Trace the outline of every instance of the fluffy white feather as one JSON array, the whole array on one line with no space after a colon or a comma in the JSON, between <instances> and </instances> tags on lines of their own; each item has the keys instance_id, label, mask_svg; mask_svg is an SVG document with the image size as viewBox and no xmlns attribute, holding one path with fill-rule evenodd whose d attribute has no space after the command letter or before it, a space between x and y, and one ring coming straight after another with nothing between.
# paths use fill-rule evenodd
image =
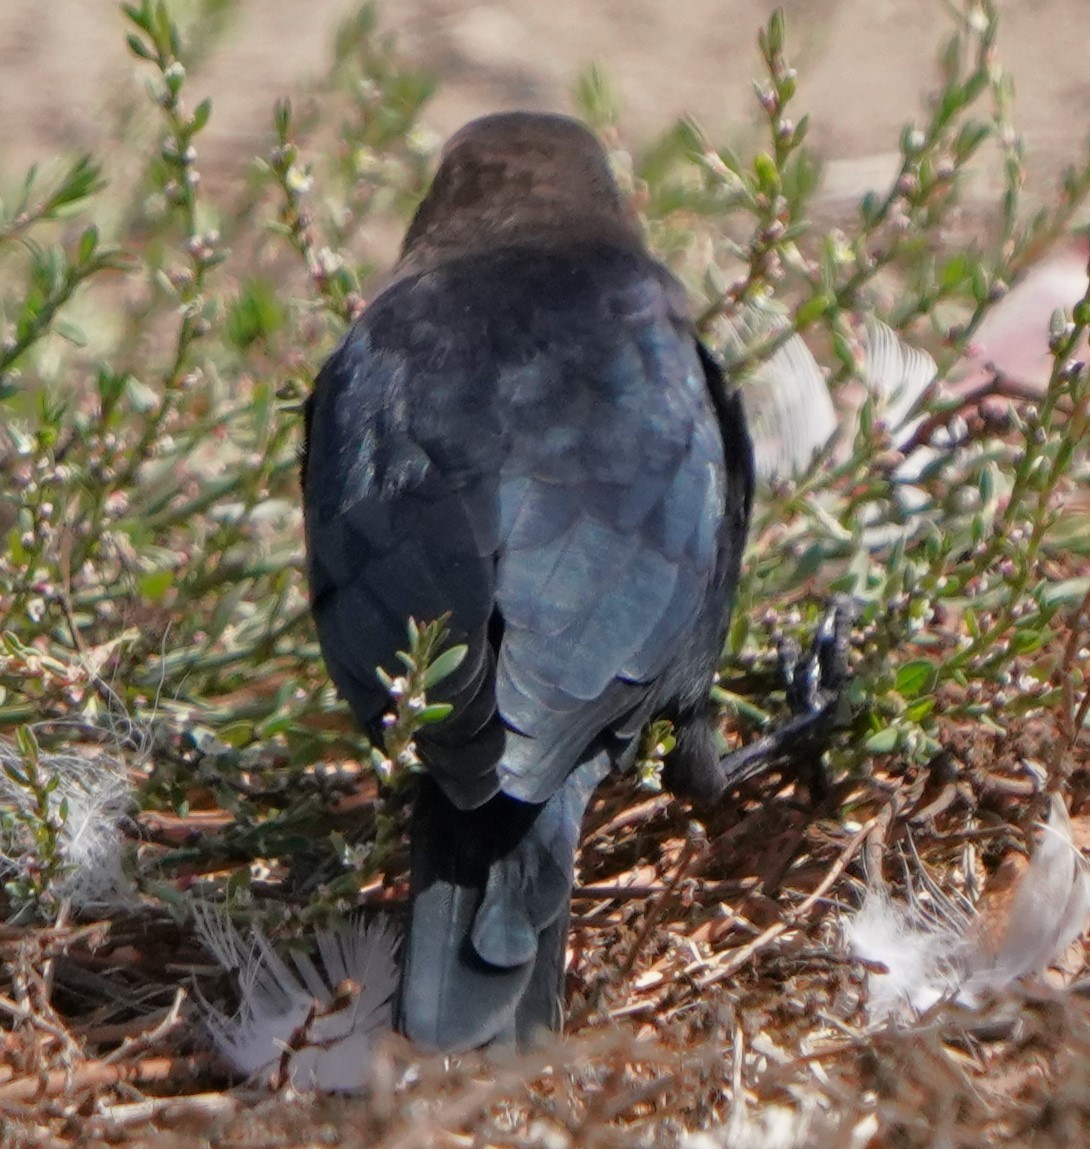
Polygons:
<instances>
[{"instance_id":1,"label":"fluffy white feather","mask_svg":"<svg viewBox=\"0 0 1090 1149\"><path fill-rule=\"evenodd\" d=\"M897 443L902 443L912 429L905 422L910 413L937 377L937 365L929 354L902 341L889 326L872 316L868 316L865 325L865 339L864 382L879 403L879 412Z\"/></svg>"},{"instance_id":2,"label":"fluffy white feather","mask_svg":"<svg viewBox=\"0 0 1090 1149\"><path fill-rule=\"evenodd\" d=\"M1066 949L1085 932L1090 918L1090 867L1074 843L1069 815L1060 795L1053 795L1048 816L1032 859L1014 891L1005 921L993 923L979 940L960 992L962 999L971 1004L982 995L998 991L1020 977L1037 975L1062 956Z\"/></svg>"},{"instance_id":3,"label":"fluffy white feather","mask_svg":"<svg viewBox=\"0 0 1090 1149\"><path fill-rule=\"evenodd\" d=\"M392 1028L392 999L397 982L397 935L386 922L343 922L316 935L318 964L307 955L292 951L289 965L259 930L246 941L222 910L204 905L195 912L198 934L223 968L237 978L240 1005L231 1018L206 1005L206 1023L217 1049L241 1074L278 1083L286 1079L296 1090L350 1091L364 1086L375 1039Z\"/></svg>"},{"instance_id":4,"label":"fluffy white feather","mask_svg":"<svg viewBox=\"0 0 1090 1149\"><path fill-rule=\"evenodd\" d=\"M943 999L956 997L960 981L957 964L966 945L965 932L968 924L931 913L914 900L902 903L893 901L881 889L870 888L858 912L847 922L846 931L850 951L856 958L874 966L867 978L868 992L867 1011L872 1020L879 1021L891 1016L919 1015Z\"/></svg>"},{"instance_id":5,"label":"fluffy white feather","mask_svg":"<svg viewBox=\"0 0 1090 1149\"><path fill-rule=\"evenodd\" d=\"M52 887L57 897L68 900L76 909L93 909L127 903L133 896L133 886L124 869L125 839L121 823L135 804L123 763L107 754L92 755L40 753L39 768L55 786L48 795L49 813L58 829L58 846L62 866ZM0 803L31 820L39 815L36 797L16 779L23 765L17 748L9 742L0 739ZM15 819L0 844L0 871L17 871L37 849L28 825Z\"/></svg>"},{"instance_id":6,"label":"fluffy white feather","mask_svg":"<svg viewBox=\"0 0 1090 1149\"><path fill-rule=\"evenodd\" d=\"M1000 993L1022 977L1041 975L1085 931L1090 920L1090 868L1073 842L1070 821L1062 799L1054 794L1034 855L1003 910L978 915L939 898L927 909L911 889L907 902L895 902L880 890L870 888L859 911L846 922L846 943L853 956L875 966L868 974L868 1012L873 1020L916 1016L943 999L974 1007L987 995Z\"/></svg>"},{"instance_id":7,"label":"fluffy white feather","mask_svg":"<svg viewBox=\"0 0 1090 1149\"><path fill-rule=\"evenodd\" d=\"M747 417L754 442L757 472L765 480L790 477L804 471L836 435L840 423L823 372L804 341L795 334L756 370L752 383L744 391ZM868 316L862 338L864 350L863 384L876 402L878 411L897 443L903 442L913 431L905 419L937 377L937 365L924 350L906 345L888 325ZM784 321L752 307L738 320L729 337L738 351L756 336L771 336ZM854 434L855 411L846 415L843 436L850 439Z\"/></svg>"},{"instance_id":8,"label":"fluffy white feather","mask_svg":"<svg viewBox=\"0 0 1090 1149\"><path fill-rule=\"evenodd\" d=\"M800 474L811 464L816 454L826 447L836 432L838 423L828 387L821 370L805 342L794 334L771 358L756 370L752 384L743 392L748 422L753 439L757 474L766 480Z\"/></svg>"},{"instance_id":9,"label":"fluffy white feather","mask_svg":"<svg viewBox=\"0 0 1090 1149\"><path fill-rule=\"evenodd\" d=\"M726 1123L706 1131L686 1135L681 1142L682 1149L809 1149L816 1145L835 1145L843 1149L861 1149L872 1144L877 1125L873 1115L865 1115L850 1126L844 1118L832 1110L827 1101L816 1092L803 1094L795 1107L771 1104L752 1108L738 1104Z\"/></svg>"}]
</instances>

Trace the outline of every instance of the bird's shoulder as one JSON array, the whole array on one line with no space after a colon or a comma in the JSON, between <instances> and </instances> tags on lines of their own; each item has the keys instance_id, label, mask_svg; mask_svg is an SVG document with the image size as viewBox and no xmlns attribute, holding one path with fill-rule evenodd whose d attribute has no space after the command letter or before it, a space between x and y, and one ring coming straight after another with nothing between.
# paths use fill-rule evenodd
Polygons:
<instances>
[{"instance_id":1,"label":"bird's shoulder","mask_svg":"<svg viewBox=\"0 0 1090 1149\"><path fill-rule=\"evenodd\" d=\"M360 326L380 354L400 354L425 361L469 355L462 362L479 363L484 349L501 362L562 350L582 350L623 339L635 329L658 327L675 331L680 340L690 336L684 290L668 270L641 248L605 242L583 241L567 243L520 243L454 256L426 270L395 279L374 301Z\"/></svg>"},{"instance_id":2,"label":"bird's shoulder","mask_svg":"<svg viewBox=\"0 0 1090 1149\"><path fill-rule=\"evenodd\" d=\"M573 480L596 473L611 455L604 482L624 482L643 463L653 469L663 450L672 455L696 433L704 453L715 452L707 428L715 423L705 370L687 314L683 289L668 271L640 249L590 243L540 247L512 245L490 253L472 253L398 280L381 292L324 367L312 394L307 445L324 518L361 495L416 481L429 462L458 482L464 477L514 468L545 477L560 468Z\"/></svg>"}]
</instances>

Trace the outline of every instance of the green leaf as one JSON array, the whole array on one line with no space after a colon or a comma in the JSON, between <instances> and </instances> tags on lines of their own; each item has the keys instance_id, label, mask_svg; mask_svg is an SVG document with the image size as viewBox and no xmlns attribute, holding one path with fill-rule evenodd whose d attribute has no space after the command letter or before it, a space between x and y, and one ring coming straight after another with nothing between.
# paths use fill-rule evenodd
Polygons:
<instances>
[{"instance_id":1,"label":"green leaf","mask_svg":"<svg viewBox=\"0 0 1090 1149\"><path fill-rule=\"evenodd\" d=\"M128 3L123 4L122 8L126 16L136 25L143 30L150 32L151 26L151 12L149 0L142 0L140 5Z\"/></svg>"},{"instance_id":2,"label":"green leaf","mask_svg":"<svg viewBox=\"0 0 1090 1149\"><path fill-rule=\"evenodd\" d=\"M764 152L760 152L754 157L753 165L760 189L767 195L775 194L780 185L779 171L773 158Z\"/></svg>"},{"instance_id":3,"label":"green leaf","mask_svg":"<svg viewBox=\"0 0 1090 1149\"><path fill-rule=\"evenodd\" d=\"M208 124L212 109L212 101L210 97L200 102L195 109L189 126L191 131L195 134L203 129Z\"/></svg>"},{"instance_id":4,"label":"green leaf","mask_svg":"<svg viewBox=\"0 0 1090 1149\"><path fill-rule=\"evenodd\" d=\"M137 413L147 413L159 407L159 397L153 389L131 375L124 378L124 389L128 405Z\"/></svg>"},{"instance_id":5,"label":"green leaf","mask_svg":"<svg viewBox=\"0 0 1090 1149\"><path fill-rule=\"evenodd\" d=\"M220 597L204 629L205 633L204 641L205 647L211 647L223 634L229 624L235 616L239 604L251 589L245 582L239 582L233 586L229 586Z\"/></svg>"},{"instance_id":6,"label":"green leaf","mask_svg":"<svg viewBox=\"0 0 1090 1149\"><path fill-rule=\"evenodd\" d=\"M1028 620L1031 624L1035 621L1042 629L1019 629L1010 637L1010 650L1013 655L1023 655L1034 652L1042 647L1049 636L1040 619Z\"/></svg>"},{"instance_id":7,"label":"green leaf","mask_svg":"<svg viewBox=\"0 0 1090 1149\"><path fill-rule=\"evenodd\" d=\"M780 55L783 51L786 39L785 20L783 9L777 8L773 12L769 21L766 42L770 53L774 55Z\"/></svg>"},{"instance_id":8,"label":"green leaf","mask_svg":"<svg viewBox=\"0 0 1090 1149\"><path fill-rule=\"evenodd\" d=\"M877 193L873 191L867 191L860 202L860 215L865 226L869 226L877 217L881 201Z\"/></svg>"},{"instance_id":9,"label":"green leaf","mask_svg":"<svg viewBox=\"0 0 1090 1149\"><path fill-rule=\"evenodd\" d=\"M279 139L286 140L289 134L292 123L292 106L290 101L287 97L276 100L274 107L274 125Z\"/></svg>"},{"instance_id":10,"label":"green leaf","mask_svg":"<svg viewBox=\"0 0 1090 1149\"><path fill-rule=\"evenodd\" d=\"M426 725L435 724L446 719L453 712L453 705L449 703L435 703L425 707L414 715L415 722L419 725Z\"/></svg>"},{"instance_id":11,"label":"green leaf","mask_svg":"<svg viewBox=\"0 0 1090 1149\"><path fill-rule=\"evenodd\" d=\"M64 319L59 319L54 322L53 327L55 334L77 347L85 347L88 342L87 335L83 329L71 321Z\"/></svg>"},{"instance_id":12,"label":"green leaf","mask_svg":"<svg viewBox=\"0 0 1090 1149\"><path fill-rule=\"evenodd\" d=\"M426 690L432 688L456 670L464 660L469 648L463 643L450 648L437 657L428 667L423 676L423 683Z\"/></svg>"},{"instance_id":13,"label":"green leaf","mask_svg":"<svg viewBox=\"0 0 1090 1149\"><path fill-rule=\"evenodd\" d=\"M155 59L155 54L146 44L141 38L134 34L127 35L127 43L130 50L133 54L139 58L150 61Z\"/></svg>"},{"instance_id":14,"label":"green leaf","mask_svg":"<svg viewBox=\"0 0 1090 1149\"><path fill-rule=\"evenodd\" d=\"M988 125L976 121L963 125L954 144L955 153L958 161L964 163L990 135L991 130Z\"/></svg>"},{"instance_id":15,"label":"green leaf","mask_svg":"<svg viewBox=\"0 0 1090 1149\"><path fill-rule=\"evenodd\" d=\"M914 698L933 690L937 677L937 669L931 661L921 659L911 661L901 666L896 673L895 682L895 690L906 698Z\"/></svg>"},{"instance_id":16,"label":"green leaf","mask_svg":"<svg viewBox=\"0 0 1090 1149\"><path fill-rule=\"evenodd\" d=\"M946 291L952 291L960 287L970 276L970 266L969 261L964 253L957 253L944 263L938 276L939 285Z\"/></svg>"},{"instance_id":17,"label":"green leaf","mask_svg":"<svg viewBox=\"0 0 1090 1149\"><path fill-rule=\"evenodd\" d=\"M919 699L908 706L904 713L905 719L912 722L919 723L934 710L936 703L934 695Z\"/></svg>"},{"instance_id":18,"label":"green leaf","mask_svg":"<svg viewBox=\"0 0 1090 1149\"><path fill-rule=\"evenodd\" d=\"M255 733L254 723L247 721L241 720L229 724L216 732L216 737L225 744L235 749L240 749L253 741Z\"/></svg>"},{"instance_id":19,"label":"green leaf","mask_svg":"<svg viewBox=\"0 0 1090 1149\"><path fill-rule=\"evenodd\" d=\"M976 613L971 607L967 607L964 612L963 619L966 629L973 639L979 639L981 633Z\"/></svg>"},{"instance_id":20,"label":"green leaf","mask_svg":"<svg viewBox=\"0 0 1090 1149\"><path fill-rule=\"evenodd\" d=\"M864 748L867 752L877 754L890 753L896 749L899 738L897 729L893 727L888 727L870 736L864 744Z\"/></svg>"},{"instance_id":21,"label":"green leaf","mask_svg":"<svg viewBox=\"0 0 1090 1149\"><path fill-rule=\"evenodd\" d=\"M20 756L24 763L36 767L39 761L40 749L35 733L29 726L18 726L15 733L16 746Z\"/></svg>"},{"instance_id":22,"label":"green leaf","mask_svg":"<svg viewBox=\"0 0 1090 1149\"><path fill-rule=\"evenodd\" d=\"M261 278L250 278L241 285L238 297L229 307L226 319L226 331L229 339L239 350L245 350L257 341L267 341L284 325L285 313L275 290L268 280Z\"/></svg>"},{"instance_id":23,"label":"green leaf","mask_svg":"<svg viewBox=\"0 0 1090 1149\"><path fill-rule=\"evenodd\" d=\"M600 63L594 62L577 78L573 95L575 106L582 117L593 127L599 130L614 124L619 120L621 112L621 101L615 88L604 68Z\"/></svg>"},{"instance_id":24,"label":"green leaf","mask_svg":"<svg viewBox=\"0 0 1090 1149\"><path fill-rule=\"evenodd\" d=\"M11 528L7 534L6 541L9 555L12 562L18 566L25 564L28 557L28 553L22 542L22 534L17 526Z\"/></svg>"},{"instance_id":25,"label":"green leaf","mask_svg":"<svg viewBox=\"0 0 1090 1149\"><path fill-rule=\"evenodd\" d=\"M798 309L795 316L796 326L801 330L826 314L833 305L835 301L831 295L824 293L819 293L806 300Z\"/></svg>"},{"instance_id":26,"label":"green leaf","mask_svg":"<svg viewBox=\"0 0 1090 1149\"><path fill-rule=\"evenodd\" d=\"M290 730L294 722L290 715L280 714L273 717L261 724L258 735L261 739L271 739Z\"/></svg>"},{"instance_id":27,"label":"green leaf","mask_svg":"<svg viewBox=\"0 0 1090 1149\"><path fill-rule=\"evenodd\" d=\"M140 592L144 597L153 602L161 601L174 583L174 571L167 569L163 569L144 573L137 582Z\"/></svg>"},{"instance_id":28,"label":"green leaf","mask_svg":"<svg viewBox=\"0 0 1090 1149\"><path fill-rule=\"evenodd\" d=\"M77 253L79 263L84 264L88 262L94 254L99 242L98 228L92 225L85 229L80 238Z\"/></svg>"},{"instance_id":29,"label":"green leaf","mask_svg":"<svg viewBox=\"0 0 1090 1149\"><path fill-rule=\"evenodd\" d=\"M1053 607L1060 605L1080 602L1090 591L1090 578L1082 577L1063 580L1051 583L1044 583L1037 589L1035 597L1042 606Z\"/></svg>"}]
</instances>

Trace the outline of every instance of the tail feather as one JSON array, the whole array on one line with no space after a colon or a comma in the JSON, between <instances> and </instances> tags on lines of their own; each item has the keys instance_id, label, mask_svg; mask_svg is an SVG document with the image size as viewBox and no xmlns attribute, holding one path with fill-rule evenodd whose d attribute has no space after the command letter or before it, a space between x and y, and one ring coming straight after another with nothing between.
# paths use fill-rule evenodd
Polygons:
<instances>
[{"instance_id":1,"label":"tail feather","mask_svg":"<svg viewBox=\"0 0 1090 1149\"><path fill-rule=\"evenodd\" d=\"M530 806L501 794L476 810L458 811L431 779L423 778L412 827L412 909L403 967L398 1011L400 1028L416 1043L453 1052L513 1038L526 1045L539 1030L559 1028L561 984L575 852L583 813L593 789L609 767L604 753L582 764L545 806Z\"/></svg>"},{"instance_id":2,"label":"tail feather","mask_svg":"<svg viewBox=\"0 0 1090 1149\"><path fill-rule=\"evenodd\" d=\"M564 912L540 933L537 952L532 974L519 1002L515 1020L515 1036L519 1048L528 1048L546 1032L561 1030L563 1017L563 996L566 948L570 913L566 907Z\"/></svg>"}]
</instances>

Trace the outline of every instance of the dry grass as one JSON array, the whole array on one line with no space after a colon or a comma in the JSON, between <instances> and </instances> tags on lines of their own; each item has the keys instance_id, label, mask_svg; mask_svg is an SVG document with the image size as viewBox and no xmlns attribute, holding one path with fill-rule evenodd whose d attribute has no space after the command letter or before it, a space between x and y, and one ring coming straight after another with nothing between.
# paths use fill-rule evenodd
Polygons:
<instances>
[{"instance_id":1,"label":"dry grass","mask_svg":"<svg viewBox=\"0 0 1090 1149\"><path fill-rule=\"evenodd\" d=\"M1000 896L1002 862L1024 850L1044 778L1069 776L1076 832L1090 839L1090 780L1083 744L1069 745L1069 724L1057 713L1006 737L950 728L944 752L926 768L879 760L867 777L837 779L818 803L788 780L772 778L712 810L694 811L662 796L633 801L630 781L618 780L603 791L588 816L573 914L566 1037L533 1054L422 1058L392 1035L376 1057L367 1094L354 1098L301 1097L231 1082L204 1039L192 990L223 998L225 981L188 928L169 912L171 897L96 920L2 929L4 972L0 1009L6 1016L0 1065L0 1111L5 1145L381 1145L671 1145L693 1130L717 1130L713 1144L839 1146L1072 1145L1090 1130L1090 1005L1078 983L1082 952L1068 970L976 1014L943 1005L912 1026L873 1028L866 1019L865 969L848 957L840 936L840 916L857 904L868 872L898 885L908 844L942 886L972 898ZM183 817L146 811L132 830L152 854L216 837L231 820L225 812L204 808ZM404 897L403 874L373 886L371 900L396 910ZM176 899L211 870L199 864L171 879ZM1056 633L1058 651L1077 649L1076 635ZM222 880L232 863L220 859L214 873Z\"/></svg>"}]
</instances>

